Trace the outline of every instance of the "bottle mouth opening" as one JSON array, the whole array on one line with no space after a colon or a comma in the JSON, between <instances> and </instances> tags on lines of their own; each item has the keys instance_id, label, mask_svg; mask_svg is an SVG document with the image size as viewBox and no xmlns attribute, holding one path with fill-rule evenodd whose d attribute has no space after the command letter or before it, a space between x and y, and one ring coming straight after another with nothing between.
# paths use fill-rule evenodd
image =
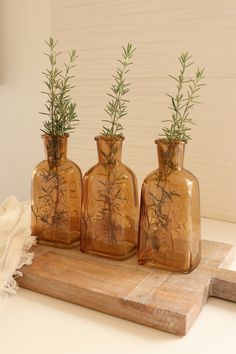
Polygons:
<instances>
[{"instance_id":1,"label":"bottle mouth opening","mask_svg":"<svg viewBox=\"0 0 236 354\"><path fill-rule=\"evenodd\" d=\"M159 144L174 145L186 145L187 143L187 141L178 140L172 141L167 140L169 139L161 138L157 138L159 139L155 139L155 144Z\"/></svg>"},{"instance_id":2,"label":"bottle mouth opening","mask_svg":"<svg viewBox=\"0 0 236 354\"><path fill-rule=\"evenodd\" d=\"M119 136L103 135L99 135L94 137L95 141L103 140L110 141L121 141L125 140L125 137L124 136L120 136L119 138Z\"/></svg>"},{"instance_id":3,"label":"bottle mouth opening","mask_svg":"<svg viewBox=\"0 0 236 354\"><path fill-rule=\"evenodd\" d=\"M47 136L50 140L50 138L53 139L65 139L69 137L69 135L70 134L66 133L63 135L52 135L44 133L44 134L41 135L41 138L47 138Z\"/></svg>"}]
</instances>

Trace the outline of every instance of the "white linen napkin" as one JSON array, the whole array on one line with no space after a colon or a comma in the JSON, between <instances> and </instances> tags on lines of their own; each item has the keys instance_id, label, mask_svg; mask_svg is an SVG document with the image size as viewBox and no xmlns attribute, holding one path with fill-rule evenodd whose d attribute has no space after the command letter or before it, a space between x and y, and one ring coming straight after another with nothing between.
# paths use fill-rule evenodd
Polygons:
<instances>
[{"instance_id":1,"label":"white linen napkin","mask_svg":"<svg viewBox=\"0 0 236 354\"><path fill-rule=\"evenodd\" d=\"M33 253L28 250L36 243L36 237L31 236L30 219L30 202L23 203L19 202L16 197L12 196L6 199L0 206L0 300L10 295L15 294L18 287L15 277L23 275L19 270L23 265L32 263Z\"/></svg>"}]
</instances>

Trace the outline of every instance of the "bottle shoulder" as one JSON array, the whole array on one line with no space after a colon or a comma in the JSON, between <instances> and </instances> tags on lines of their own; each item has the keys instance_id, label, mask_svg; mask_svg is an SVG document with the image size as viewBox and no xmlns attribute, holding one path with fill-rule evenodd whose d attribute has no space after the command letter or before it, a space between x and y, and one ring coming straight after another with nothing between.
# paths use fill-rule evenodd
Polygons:
<instances>
[{"instance_id":1,"label":"bottle shoulder","mask_svg":"<svg viewBox=\"0 0 236 354\"><path fill-rule=\"evenodd\" d=\"M104 170L104 167L101 165L97 163L97 164L94 165L87 170L84 175L84 178L87 178L94 175L101 173L102 170Z\"/></svg>"},{"instance_id":2,"label":"bottle shoulder","mask_svg":"<svg viewBox=\"0 0 236 354\"><path fill-rule=\"evenodd\" d=\"M143 182L145 184L152 182L158 174L159 170L159 168L158 168L154 170L149 173L145 178Z\"/></svg>"},{"instance_id":3,"label":"bottle shoulder","mask_svg":"<svg viewBox=\"0 0 236 354\"><path fill-rule=\"evenodd\" d=\"M191 180L194 180L198 182L198 179L197 178L193 173L186 169L182 169L183 173L185 176L187 178Z\"/></svg>"},{"instance_id":4,"label":"bottle shoulder","mask_svg":"<svg viewBox=\"0 0 236 354\"><path fill-rule=\"evenodd\" d=\"M35 166L33 171L33 175L37 174L37 173L46 168L48 168L48 164L47 160L43 160L41 161Z\"/></svg>"},{"instance_id":5,"label":"bottle shoulder","mask_svg":"<svg viewBox=\"0 0 236 354\"><path fill-rule=\"evenodd\" d=\"M65 159L64 161L59 164L57 169L58 173L62 172L63 173L72 173L79 174L79 175L82 180L82 173L79 166L74 162L68 159ZM32 178L33 176L33 178L37 176L42 174L42 172L48 172L49 170L49 165L48 160L43 160L37 164L33 171Z\"/></svg>"},{"instance_id":6,"label":"bottle shoulder","mask_svg":"<svg viewBox=\"0 0 236 354\"><path fill-rule=\"evenodd\" d=\"M103 176L106 177L107 175L107 171L104 165L97 163L97 164L91 167L84 175L84 180L95 179L99 179ZM114 167L113 172L116 176L121 176L128 180L132 180L136 183L137 183L137 179L135 174L134 173L129 167L122 163L121 163L119 164L118 164Z\"/></svg>"},{"instance_id":7,"label":"bottle shoulder","mask_svg":"<svg viewBox=\"0 0 236 354\"><path fill-rule=\"evenodd\" d=\"M167 177L166 181L172 183L174 182L175 183L185 184L194 183L198 184L198 180L197 179L190 171L183 168L179 170L173 170ZM154 170L147 175L144 180L143 183L144 186L147 185L151 184L157 180L161 170L158 168Z\"/></svg>"},{"instance_id":8,"label":"bottle shoulder","mask_svg":"<svg viewBox=\"0 0 236 354\"><path fill-rule=\"evenodd\" d=\"M64 163L64 165L66 168L70 168L76 171L78 171L81 176L82 176L82 173L80 168L78 164L73 161L69 159L66 159Z\"/></svg>"},{"instance_id":9,"label":"bottle shoulder","mask_svg":"<svg viewBox=\"0 0 236 354\"><path fill-rule=\"evenodd\" d=\"M121 166L122 169L123 167L124 172L125 172L131 176L133 177L131 178L137 179L136 176L136 175L130 167L125 164L122 163L120 166Z\"/></svg>"}]
</instances>

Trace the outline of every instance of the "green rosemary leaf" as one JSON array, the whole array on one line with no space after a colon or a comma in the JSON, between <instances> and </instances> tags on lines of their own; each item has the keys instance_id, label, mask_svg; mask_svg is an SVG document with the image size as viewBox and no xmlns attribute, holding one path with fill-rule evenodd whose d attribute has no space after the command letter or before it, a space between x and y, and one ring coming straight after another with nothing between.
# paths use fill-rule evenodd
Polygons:
<instances>
[{"instance_id":1,"label":"green rosemary leaf","mask_svg":"<svg viewBox=\"0 0 236 354\"><path fill-rule=\"evenodd\" d=\"M169 77L177 81L178 83L179 81L179 79L171 75L169 75Z\"/></svg>"},{"instance_id":2,"label":"green rosemary leaf","mask_svg":"<svg viewBox=\"0 0 236 354\"><path fill-rule=\"evenodd\" d=\"M112 99L107 104L104 110L109 115L109 120L102 120L110 124L110 127L102 127L101 135L107 135L119 137L123 136L122 131L123 131L123 127L118 121L127 114L126 109L126 103L129 101L123 97L129 92L130 83L126 83L126 75L129 71L128 66L132 65L131 59L135 48L133 48L132 44L128 43L126 48L122 47L123 48L122 59L117 59L121 66L117 68L116 73L113 77L115 82L111 87L111 92L106 94Z\"/></svg>"},{"instance_id":3,"label":"green rosemary leaf","mask_svg":"<svg viewBox=\"0 0 236 354\"><path fill-rule=\"evenodd\" d=\"M71 75L71 70L75 67L78 56L75 49L67 53L69 58L68 63L64 63L64 70L59 69L57 66L57 59L62 53L56 51L57 42L51 36L48 41L45 42L49 49L49 53L43 53L48 57L50 66L42 73L45 78L44 84L47 88L47 91L41 91L48 96L46 104L45 103L46 112L40 112L40 114L47 115L50 119L43 122L43 132L49 135L63 135L67 132L70 132L74 130L79 121L77 118L76 107L76 103L72 102L70 94L71 91L75 86L71 84L71 80L76 76Z\"/></svg>"},{"instance_id":4,"label":"green rosemary leaf","mask_svg":"<svg viewBox=\"0 0 236 354\"><path fill-rule=\"evenodd\" d=\"M190 131L191 127L185 125L188 124L195 124L189 116L191 109L193 109L195 104L201 103L196 100L199 96L197 93L199 93L201 87L206 84L201 82L205 78L204 73L204 69L197 68L194 79L193 77L186 78L186 69L193 65L195 62L190 61L191 57L188 52L181 54L178 59L180 63L181 67L178 76L169 75L170 78L177 82L177 92L175 96L168 93L167 92L167 96L171 99L171 104L169 108L172 112L172 119L165 120L162 122L170 122L171 124L170 128L165 127L161 130L165 133L160 135L163 136L170 142L178 140L187 141L191 139L190 135L185 132Z\"/></svg>"}]
</instances>

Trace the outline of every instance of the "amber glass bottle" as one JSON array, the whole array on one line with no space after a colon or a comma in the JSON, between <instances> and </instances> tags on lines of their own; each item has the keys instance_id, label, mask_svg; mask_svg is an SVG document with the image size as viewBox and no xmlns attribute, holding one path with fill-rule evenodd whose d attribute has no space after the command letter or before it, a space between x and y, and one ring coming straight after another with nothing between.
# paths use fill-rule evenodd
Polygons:
<instances>
[{"instance_id":1,"label":"amber glass bottle","mask_svg":"<svg viewBox=\"0 0 236 354\"><path fill-rule=\"evenodd\" d=\"M81 192L82 178L80 169L76 164L68 159L66 155L67 151L67 145L68 135L62 136L51 136L46 134L42 136L44 141L46 153L46 160L42 161L34 170L32 178L32 234L37 236L38 243L57 247L68 248L78 245L80 238L81 199Z\"/></svg>"},{"instance_id":2,"label":"amber glass bottle","mask_svg":"<svg viewBox=\"0 0 236 354\"><path fill-rule=\"evenodd\" d=\"M191 271L199 264L200 258L200 214L199 185L197 179L188 171L183 168L185 142L179 142L169 143L164 140L157 140L159 168L154 171L147 176L143 183L141 197L140 223L139 234L139 249L138 258L139 264L150 263L164 269L177 271L187 273Z\"/></svg>"},{"instance_id":3,"label":"amber glass bottle","mask_svg":"<svg viewBox=\"0 0 236 354\"><path fill-rule=\"evenodd\" d=\"M83 180L82 224L81 227L81 250L84 252L120 260L125 259L133 255L136 251L137 247L138 225L138 200L137 181L133 172L121 162L121 157L123 138L98 136L95 139L97 143L99 162L86 173Z\"/></svg>"}]
</instances>

